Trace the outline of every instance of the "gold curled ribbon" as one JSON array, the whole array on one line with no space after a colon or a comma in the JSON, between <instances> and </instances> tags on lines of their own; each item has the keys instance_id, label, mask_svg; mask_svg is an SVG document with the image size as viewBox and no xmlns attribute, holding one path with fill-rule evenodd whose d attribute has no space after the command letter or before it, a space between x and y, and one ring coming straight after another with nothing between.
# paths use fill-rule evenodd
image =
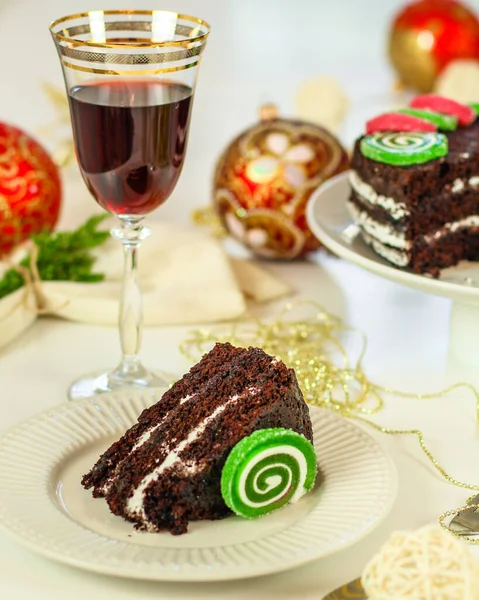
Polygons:
<instances>
[{"instance_id":1,"label":"gold curled ribbon","mask_svg":"<svg viewBox=\"0 0 479 600\"><path fill-rule=\"evenodd\" d=\"M7 266L15 271L24 279L24 292L22 298L22 302L25 309L37 315L44 315L52 313L53 310L60 310L69 304L68 300L59 306L52 308L49 304L42 288L42 280L39 273L37 261L38 261L39 247L30 239L25 245L25 249L30 251L28 266L18 264L8 258L3 259ZM32 306L28 299L33 298L34 302Z\"/></svg>"},{"instance_id":2,"label":"gold curled ribbon","mask_svg":"<svg viewBox=\"0 0 479 600\"><path fill-rule=\"evenodd\" d=\"M38 269L37 263L39 251L38 246L31 240L24 246L30 250L29 261L29 265L26 266L15 263L8 258L4 259L5 263L22 277L24 281L24 287L23 302L24 306L27 310L32 311L36 314L45 314L49 312L47 308L47 301L42 289L42 284ZM34 301L34 307L33 309L28 301L29 297L33 297Z\"/></svg>"},{"instance_id":3,"label":"gold curled ribbon","mask_svg":"<svg viewBox=\"0 0 479 600\"><path fill-rule=\"evenodd\" d=\"M229 342L238 346L257 346L282 360L288 366L294 368L305 399L309 404L329 409L344 417L354 419L388 435L415 436L421 449L433 466L446 481L455 486L470 490L479 490L479 484L471 484L457 480L446 471L426 445L423 433L418 429L395 429L382 426L365 417L380 412L384 405L382 394L389 394L404 398L419 399L433 399L461 388L469 389L475 398L477 419L479 420L479 393L472 385L462 382L450 386L436 393L418 394L403 392L375 384L369 380L362 366L367 347L367 340L364 333L346 325L340 318L330 314L318 303L306 299L287 304L274 320L266 322L251 315L227 328L210 330L202 329L190 332L189 336L180 346L180 350L185 357L195 362L216 342ZM348 332L361 336L362 344L357 360L352 364L340 338ZM314 309L314 313L298 319L291 319L293 311L305 309Z\"/></svg>"}]
</instances>

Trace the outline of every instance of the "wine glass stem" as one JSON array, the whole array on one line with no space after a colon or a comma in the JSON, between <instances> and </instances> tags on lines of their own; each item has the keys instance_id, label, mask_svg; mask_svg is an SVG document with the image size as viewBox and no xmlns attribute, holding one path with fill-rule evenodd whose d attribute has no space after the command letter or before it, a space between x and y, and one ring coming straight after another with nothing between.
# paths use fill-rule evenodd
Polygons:
<instances>
[{"instance_id":1,"label":"wine glass stem","mask_svg":"<svg viewBox=\"0 0 479 600\"><path fill-rule=\"evenodd\" d=\"M119 315L119 325L122 355L122 362L116 370L118 376L127 378L136 376L138 372L143 370L139 356L142 337L143 319L142 298L139 280L138 259L138 252L142 242L150 235L150 229L141 225L141 218L133 218L121 217L121 228L117 228L112 231L113 237L122 241L124 252L124 273Z\"/></svg>"}]
</instances>

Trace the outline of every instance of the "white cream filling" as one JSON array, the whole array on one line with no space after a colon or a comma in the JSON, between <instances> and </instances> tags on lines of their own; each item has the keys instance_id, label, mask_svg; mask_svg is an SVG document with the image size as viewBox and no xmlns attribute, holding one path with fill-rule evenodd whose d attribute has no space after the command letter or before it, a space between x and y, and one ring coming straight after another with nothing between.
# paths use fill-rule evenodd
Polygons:
<instances>
[{"instance_id":1,"label":"white cream filling","mask_svg":"<svg viewBox=\"0 0 479 600\"><path fill-rule=\"evenodd\" d=\"M373 233L374 228L370 227L368 229L362 225L361 221L358 221L362 228L362 235L366 242L370 244L377 253L391 262L399 266L406 266L409 262L409 256L408 251L411 247L411 242L406 242L402 250L385 241ZM426 235L422 238L428 245L432 245L443 237L452 232L453 233L461 229L475 228L479 228L479 215L472 215L463 219L454 222L448 223L443 226L434 233ZM376 222L367 215L372 222Z\"/></svg>"},{"instance_id":2,"label":"white cream filling","mask_svg":"<svg viewBox=\"0 0 479 600\"><path fill-rule=\"evenodd\" d=\"M408 248L410 244L406 239L404 233L397 232L390 224L386 224L380 223L372 218L366 211L360 211L355 204L351 202L347 202L347 208L353 219L364 231L383 243L396 248Z\"/></svg>"},{"instance_id":3,"label":"white cream filling","mask_svg":"<svg viewBox=\"0 0 479 600\"><path fill-rule=\"evenodd\" d=\"M391 225L380 223L371 217L366 211L361 211L352 202L347 202L347 208L353 219L361 228L362 235L366 242L372 246L376 253L396 265L403 267L409 263L409 250L411 246L411 242L405 239L405 234L396 231ZM351 185L362 201L375 206L381 206L393 219L397 220L410 214L404 203L398 203L395 199L378 194L370 185L363 181L355 171L351 171L349 178ZM472 215L454 222L447 223L435 232L424 236L424 241L428 244L433 244L449 233L466 228L479 228L479 215ZM464 179L458 178L452 183L451 192L456 194L462 192L468 187L479 187L479 175Z\"/></svg>"},{"instance_id":4,"label":"white cream filling","mask_svg":"<svg viewBox=\"0 0 479 600\"><path fill-rule=\"evenodd\" d=\"M126 506L126 511L129 516L142 519L148 530L149 526L144 509L144 493L148 486L158 479L163 472L174 465L178 462L182 462L179 455L185 450L185 448L197 440L204 432L209 423L213 421L229 406L245 395L253 395L258 392L258 388L248 388L243 394L231 396L225 403L219 406L196 427L190 431L187 437L178 444L168 449L168 453L163 461L147 475L142 480L129 499Z\"/></svg>"},{"instance_id":5,"label":"white cream filling","mask_svg":"<svg viewBox=\"0 0 479 600\"><path fill-rule=\"evenodd\" d=\"M350 172L349 180L352 187L362 200L370 204L380 206L390 214L393 219L397 220L410 214L404 203L400 203L393 199L394 198L384 196L377 193L372 186L362 180L355 170Z\"/></svg>"},{"instance_id":6,"label":"white cream filling","mask_svg":"<svg viewBox=\"0 0 479 600\"><path fill-rule=\"evenodd\" d=\"M468 179L461 179L459 178L454 181L451 189L452 193L458 193L462 191L467 187L479 187L479 176L473 176Z\"/></svg>"},{"instance_id":7,"label":"white cream filling","mask_svg":"<svg viewBox=\"0 0 479 600\"><path fill-rule=\"evenodd\" d=\"M121 464L134 452L148 441L154 432L160 428L164 424L169 414L169 410L158 423L144 432L140 438L137 441L130 451L116 466L113 473L110 476L99 489L103 494L107 494L111 488L116 478L117 473ZM183 404L194 396L194 395L188 395L179 401L178 406Z\"/></svg>"},{"instance_id":8,"label":"white cream filling","mask_svg":"<svg viewBox=\"0 0 479 600\"><path fill-rule=\"evenodd\" d=\"M373 238L369 235L362 231L362 236L367 243L371 245L375 252L390 262L398 266L403 267L407 266L409 262L409 256L407 252L395 249L385 245L378 241Z\"/></svg>"},{"instance_id":9,"label":"white cream filling","mask_svg":"<svg viewBox=\"0 0 479 600\"><path fill-rule=\"evenodd\" d=\"M349 178L352 187L361 199L363 201L372 205L382 207L393 219L397 220L411 214L404 203L397 202L394 198L383 196L377 193L372 186L362 180L359 176L357 172L351 170ZM453 181L451 188L451 193L456 194L462 192L468 187L479 187L479 176L473 176L468 179L464 179L458 178Z\"/></svg>"},{"instance_id":10,"label":"white cream filling","mask_svg":"<svg viewBox=\"0 0 479 600\"><path fill-rule=\"evenodd\" d=\"M145 431L136 443L132 448L130 454L136 450L149 440L153 433L161 427L166 419L169 413L166 413L162 419L155 425L149 429ZM178 406L182 405L192 397L192 395L188 395L179 401Z\"/></svg>"},{"instance_id":11,"label":"white cream filling","mask_svg":"<svg viewBox=\"0 0 479 600\"><path fill-rule=\"evenodd\" d=\"M433 234L429 234L424 236L425 243L431 244L438 240L442 237L446 235L451 232L455 232L460 229L469 228L475 228L479 227L479 215L471 215L471 216L451 223L447 223Z\"/></svg>"}]
</instances>

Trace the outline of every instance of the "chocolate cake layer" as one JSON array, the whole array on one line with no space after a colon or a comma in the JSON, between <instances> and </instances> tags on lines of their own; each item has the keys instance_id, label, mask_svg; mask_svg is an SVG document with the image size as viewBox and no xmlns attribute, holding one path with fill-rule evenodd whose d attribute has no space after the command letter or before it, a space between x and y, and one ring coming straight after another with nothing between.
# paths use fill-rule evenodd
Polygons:
<instances>
[{"instance_id":1,"label":"chocolate cake layer","mask_svg":"<svg viewBox=\"0 0 479 600\"><path fill-rule=\"evenodd\" d=\"M445 235L435 242L432 251L431 246L425 243L419 243L411 249L410 264L410 268L419 273L427 273L435 277L439 276L441 269L454 266L462 260L469 260L474 261L479 259L479 226L473 229L464 230L458 231L452 234Z\"/></svg>"},{"instance_id":2,"label":"chocolate cake layer","mask_svg":"<svg viewBox=\"0 0 479 600\"><path fill-rule=\"evenodd\" d=\"M221 496L220 484L222 468L229 453L236 443L256 430L268 427L285 427L302 434L312 442L312 430L308 409L297 383L294 371L259 349L240 349L227 344L218 344L184 378L169 390L157 404L143 412L138 423L104 454L92 470L82 481L86 488L94 487L93 495L104 495L113 513L136 523L138 527L151 531L168 530L176 534L186 532L189 520L212 519L225 517L229 512Z\"/></svg>"},{"instance_id":3,"label":"chocolate cake layer","mask_svg":"<svg viewBox=\"0 0 479 600\"><path fill-rule=\"evenodd\" d=\"M138 423L128 430L122 438L111 446L101 457L89 473L83 477L82 484L87 489L93 488L94 497L104 496L104 487L107 481L111 477L113 468L117 468L121 461L130 454L132 448L140 437L153 425L159 422L171 411L177 407L181 399L187 395L187 390L194 386L199 387L208 381L213 370L227 372L229 363L234 358L229 346L218 344L193 367L187 375L175 383L170 390L164 394L160 401L148 409L144 410L138 419ZM238 348L235 353L237 357L246 354L247 350Z\"/></svg>"},{"instance_id":4,"label":"chocolate cake layer","mask_svg":"<svg viewBox=\"0 0 479 600\"><path fill-rule=\"evenodd\" d=\"M349 202L349 210L359 224L371 235L375 235L375 231L382 229L384 235L396 238L396 243L390 244L397 247L405 247L407 242L416 242L421 238L428 239L442 230L459 229L463 227L477 226L479 222L479 189L478 192L467 192L459 197L448 215L446 209L423 213L423 211L414 211L414 218L406 218L396 222L389 217L384 210L377 207L372 207L363 201L356 193L352 192ZM477 221L470 222L473 215L477 215Z\"/></svg>"},{"instance_id":5,"label":"chocolate cake layer","mask_svg":"<svg viewBox=\"0 0 479 600\"><path fill-rule=\"evenodd\" d=\"M449 151L446 157L409 167L402 167L381 163L365 157L360 152L360 138L356 143L351 165L352 169L350 177L352 190L348 203L349 212L360 227L364 239L377 253L396 266L408 268L416 272L438 276L441 269L457 264L460 260L479 260L479 254L475 253L475 238L479 231L479 120L468 127L462 127L446 134L449 141Z\"/></svg>"}]
</instances>

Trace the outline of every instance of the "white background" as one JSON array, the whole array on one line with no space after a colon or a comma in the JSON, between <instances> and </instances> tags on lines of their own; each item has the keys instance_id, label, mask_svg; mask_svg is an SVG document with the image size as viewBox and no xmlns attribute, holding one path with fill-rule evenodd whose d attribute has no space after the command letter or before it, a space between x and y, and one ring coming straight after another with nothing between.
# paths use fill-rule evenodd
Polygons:
<instances>
[{"instance_id":1,"label":"white background","mask_svg":"<svg viewBox=\"0 0 479 600\"><path fill-rule=\"evenodd\" d=\"M212 24L212 33L204 58L196 96L188 155L182 177L170 201L155 217L187 222L192 208L209 202L213 163L229 140L256 120L259 105L267 100L277 103L284 116L292 114L294 93L306 78L327 73L337 78L352 101L352 109L342 131L343 141L349 145L368 114L374 114L379 97L387 97L395 78L387 63L385 48L390 17L402 2L378 0L187 0L157 3L152 6L200 16ZM194 585L167 585L120 580L81 572L37 557L0 532L0 599L32 599L63 598L68 600L133 599L317 599L334 587L359 575L367 560L395 528L414 528L435 521L442 511L461 505L469 493L444 483L423 460L415 442L378 435L389 448L400 471L399 497L390 517L358 546L319 562L283 574L228 584ZM323 254L311 264L267 264L268 268L291 283L300 295L315 299L368 334L369 346L365 365L371 378L385 385L421 392L439 390L445 383L459 379L478 380L474 370L455 364L448 356L450 301L415 292L365 273L358 268ZM102 366L111 366L117 357L118 343L115 328L91 327L44 319L0 354L0 432L45 408L64 402L67 385L79 375ZM0 0L0 118L35 133L55 115L40 88L42 80L62 85L60 65L48 31L48 23L59 16L99 8L145 8L147 3L102 1L101 5L70 0ZM456 477L479 482L477 463L478 438L473 399L468 391L459 391L446 398L425 401L390 398L379 420L394 427L422 427L433 451ZM178 372L188 367L176 349L185 332L182 328L149 329L145 334L144 352L147 362ZM70 223L94 210L93 201L83 189L65 198L63 223Z\"/></svg>"}]
</instances>

